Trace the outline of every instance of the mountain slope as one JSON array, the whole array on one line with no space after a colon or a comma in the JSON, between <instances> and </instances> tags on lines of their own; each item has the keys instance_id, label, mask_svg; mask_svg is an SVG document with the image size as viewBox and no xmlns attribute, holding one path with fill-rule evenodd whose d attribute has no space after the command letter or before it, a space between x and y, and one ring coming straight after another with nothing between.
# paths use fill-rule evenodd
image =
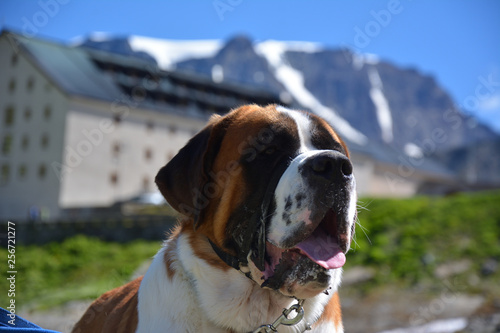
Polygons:
<instances>
[{"instance_id":1,"label":"mountain slope","mask_svg":"<svg viewBox=\"0 0 500 333\"><path fill-rule=\"evenodd\" d=\"M135 36L124 38L104 38L86 41L81 45L155 61L160 68L195 72L206 76L217 82L236 82L256 87L279 95L293 107L307 109L327 119L347 141L364 147L369 151L374 147L384 147L398 156L406 156L418 160L425 156L439 155L439 160L446 162L449 158L461 165L465 163L466 154L461 154L462 159L445 155L456 154L456 150L480 142L486 143L497 140L499 136L487 127L458 109L452 99L433 77L411 68L402 68L373 56L359 55L347 50L325 48L317 43L268 41L254 43L245 36L237 36L225 42L217 41L167 41ZM493 150L496 145L485 145L487 152L481 154L479 164L488 163L489 156L498 156L500 152ZM451 168L454 172L459 172L457 168Z\"/></svg>"},{"instance_id":2,"label":"mountain slope","mask_svg":"<svg viewBox=\"0 0 500 333\"><path fill-rule=\"evenodd\" d=\"M423 74L414 69L403 69L386 62L360 57L346 50L331 50L309 43L267 41L254 44L244 37L240 36L227 42L214 57L202 59L191 59L177 63L177 69L195 71L212 77L214 66L220 66L224 73L223 80L241 82L279 93L286 90L299 105L328 119L348 139L359 144L366 143L367 138L390 146L402 152L417 147L424 153L430 154L436 151L444 151L479 141L493 139L497 136L493 131L458 110L446 91L440 87L434 78Z\"/></svg>"},{"instance_id":3,"label":"mountain slope","mask_svg":"<svg viewBox=\"0 0 500 333\"><path fill-rule=\"evenodd\" d=\"M446 132L446 138L441 138L435 142L435 150L443 150L496 136L491 130L479 124L469 123L467 117L457 110L448 94L431 78L411 69L401 69L389 63L358 60L349 51L327 50L315 53L287 52L287 61L304 75L305 85L323 104L335 108L339 115L371 139L388 144L400 150L409 144L414 144L422 149L426 149L426 143L442 131Z\"/></svg>"},{"instance_id":4,"label":"mountain slope","mask_svg":"<svg viewBox=\"0 0 500 333\"><path fill-rule=\"evenodd\" d=\"M200 59L191 59L179 62L176 66L177 69L191 71L204 74L213 77L218 74L214 71L219 71L220 80L231 82L237 82L259 87L260 88L278 94L286 89L280 84L269 70L267 62L255 52L253 45L249 39L243 36L238 36L228 41L213 57Z\"/></svg>"},{"instance_id":5,"label":"mountain slope","mask_svg":"<svg viewBox=\"0 0 500 333\"><path fill-rule=\"evenodd\" d=\"M291 66L286 57L287 47L286 43L271 41L259 44L256 51L267 60L275 76L285 87L291 94L299 104L321 116L331 123L341 134L343 137L359 144L366 144L367 140L366 136L351 126L351 124L343 118L339 116L338 112L332 108L322 104L306 86L303 73Z\"/></svg>"}]
</instances>

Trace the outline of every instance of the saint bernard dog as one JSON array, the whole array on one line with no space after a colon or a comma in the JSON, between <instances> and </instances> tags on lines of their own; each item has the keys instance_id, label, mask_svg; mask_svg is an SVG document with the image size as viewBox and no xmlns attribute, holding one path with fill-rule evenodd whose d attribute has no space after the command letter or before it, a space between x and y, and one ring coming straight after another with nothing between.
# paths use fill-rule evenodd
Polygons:
<instances>
[{"instance_id":1,"label":"saint bernard dog","mask_svg":"<svg viewBox=\"0 0 500 333\"><path fill-rule=\"evenodd\" d=\"M352 167L346 145L327 122L315 115L274 105L263 107L248 104L222 116L213 116L207 126L190 140L169 163L160 170L155 179L159 189L170 205L184 216L156 255L144 276L104 294L92 304L74 328L73 332L278 332L343 332L339 299L337 291L355 227L357 197ZM289 309L299 303L285 318L303 315L302 319L290 327L276 319Z\"/></svg>"}]
</instances>

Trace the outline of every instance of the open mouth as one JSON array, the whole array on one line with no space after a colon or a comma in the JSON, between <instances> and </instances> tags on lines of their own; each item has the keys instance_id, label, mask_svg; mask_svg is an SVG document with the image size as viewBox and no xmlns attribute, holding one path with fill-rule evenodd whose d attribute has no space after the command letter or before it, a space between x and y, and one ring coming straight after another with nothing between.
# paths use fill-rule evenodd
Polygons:
<instances>
[{"instance_id":1,"label":"open mouth","mask_svg":"<svg viewBox=\"0 0 500 333\"><path fill-rule=\"evenodd\" d=\"M328 270L342 267L346 261L345 251L347 252L349 244L347 233L340 231L345 228L339 228L338 214L332 209L329 209L317 227L313 230L311 234L291 248L287 249L280 248L266 241L266 250L267 254L264 274L264 278L267 279L275 274L278 266L285 264L291 265L306 257L318 265Z\"/></svg>"}]
</instances>

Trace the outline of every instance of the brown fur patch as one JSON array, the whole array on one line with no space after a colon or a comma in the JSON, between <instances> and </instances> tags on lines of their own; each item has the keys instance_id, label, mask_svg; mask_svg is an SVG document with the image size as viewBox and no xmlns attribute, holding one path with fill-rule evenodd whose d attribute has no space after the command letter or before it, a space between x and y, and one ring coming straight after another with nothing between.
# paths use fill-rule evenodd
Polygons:
<instances>
[{"instance_id":1,"label":"brown fur patch","mask_svg":"<svg viewBox=\"0 0 500 333\"><path fill-rule=\"evenodd\" d=\"M187 220L183 221L181 233L184 235L187 235L189 243L194 253L194 255L203 260L208 264L224 271L227 271L232 268L223 262L216 254L213 250L207 238L203 235L195 231L193 225L192 221Z\"/></svg>"},{"instance_id":2,"label":"brown fur patch","mask_svg":"<svg viewBox=\"0 0 500 333\"><path fill-rule=\"evenodd\" d=\"M324 128L328 130L328 131L335 140L341 144L345 151L348 158L350 157L349 155L349 151L345 143L342 139L335 131L330 125L330 124L326 122L323 118L318 117L314 115L311 115L311 117L314 117L317 122L321 124Z\"/></svg>"},{"instance_id":3,"label":"brown fur patch","mask_svg":"<svg viewBox=\"0 0 500 333\"><path fill-rule=\"evenodd\" d=\"M328 304L326 305L322 314L318 320L313 326L326 322L333 322L336 328L340 327L342 325L341 310L339 297L337 292L333 294Z\"/></svg>"},{"instance_id":4,"label":"brown fur patch","mask_svg":"<svg viewBox=\"0 0 500 333\"><path fill-rule=\"evenodd\" d=\"M135 332L138 322L138 314L137 310L138 300L138 290L143 277L142 276L125 285L107 292L92 303L83 316L75 325L72 331L74 333L93 333L106 332L127 333Z\"/></svg>"},{"instance_id":5,"label":"brown fur patch","mask_svg":"<svg viewBox=\"0 0 500 333\"><path fill-rule=\"evenodd\" d=\"M226 232L227 223L230 216L249 194L247 188L240 163L243 151L251 145L253 140L257 139L259 134L262 129L277 121L279 115L273 104L264 108L254 105L247 105L235 110L223 117L214 119L215 122L222 121L229 125L222 141L219 152L214 161L211 172L216 179L212 181L215 195L210 201L203 223L200 227L200 231L208 237L218 246L231 253L230 249L223 248L227 237Z\"/></svg>"}]
</instances>

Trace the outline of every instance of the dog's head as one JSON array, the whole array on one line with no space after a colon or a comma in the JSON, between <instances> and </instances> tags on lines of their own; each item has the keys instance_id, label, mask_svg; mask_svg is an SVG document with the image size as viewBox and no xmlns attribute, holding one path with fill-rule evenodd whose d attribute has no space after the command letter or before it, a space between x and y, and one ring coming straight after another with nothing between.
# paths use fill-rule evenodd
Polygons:
<instances>
[{"instance_id":1,"label":"dog's head","mask_svg":"<svg viewBox=\"0 0 500 333\"><path fill-rule=\"evenodd\" d=\"M213 117L207 127L190 140L168 164L159 171L156 180L160 190L172 207L193 220L196 228L225 253L238 259L241 268L259 285L277 290L285 295L300 298L311 297L331 287L337 288L347 252L353 235L356 215L356 201L355 182L347 148L332 128L322 119L309 113L294 111L272 105L264 108L252 105L239 108L222 117Z\"/></svg>"}]
</instances>

